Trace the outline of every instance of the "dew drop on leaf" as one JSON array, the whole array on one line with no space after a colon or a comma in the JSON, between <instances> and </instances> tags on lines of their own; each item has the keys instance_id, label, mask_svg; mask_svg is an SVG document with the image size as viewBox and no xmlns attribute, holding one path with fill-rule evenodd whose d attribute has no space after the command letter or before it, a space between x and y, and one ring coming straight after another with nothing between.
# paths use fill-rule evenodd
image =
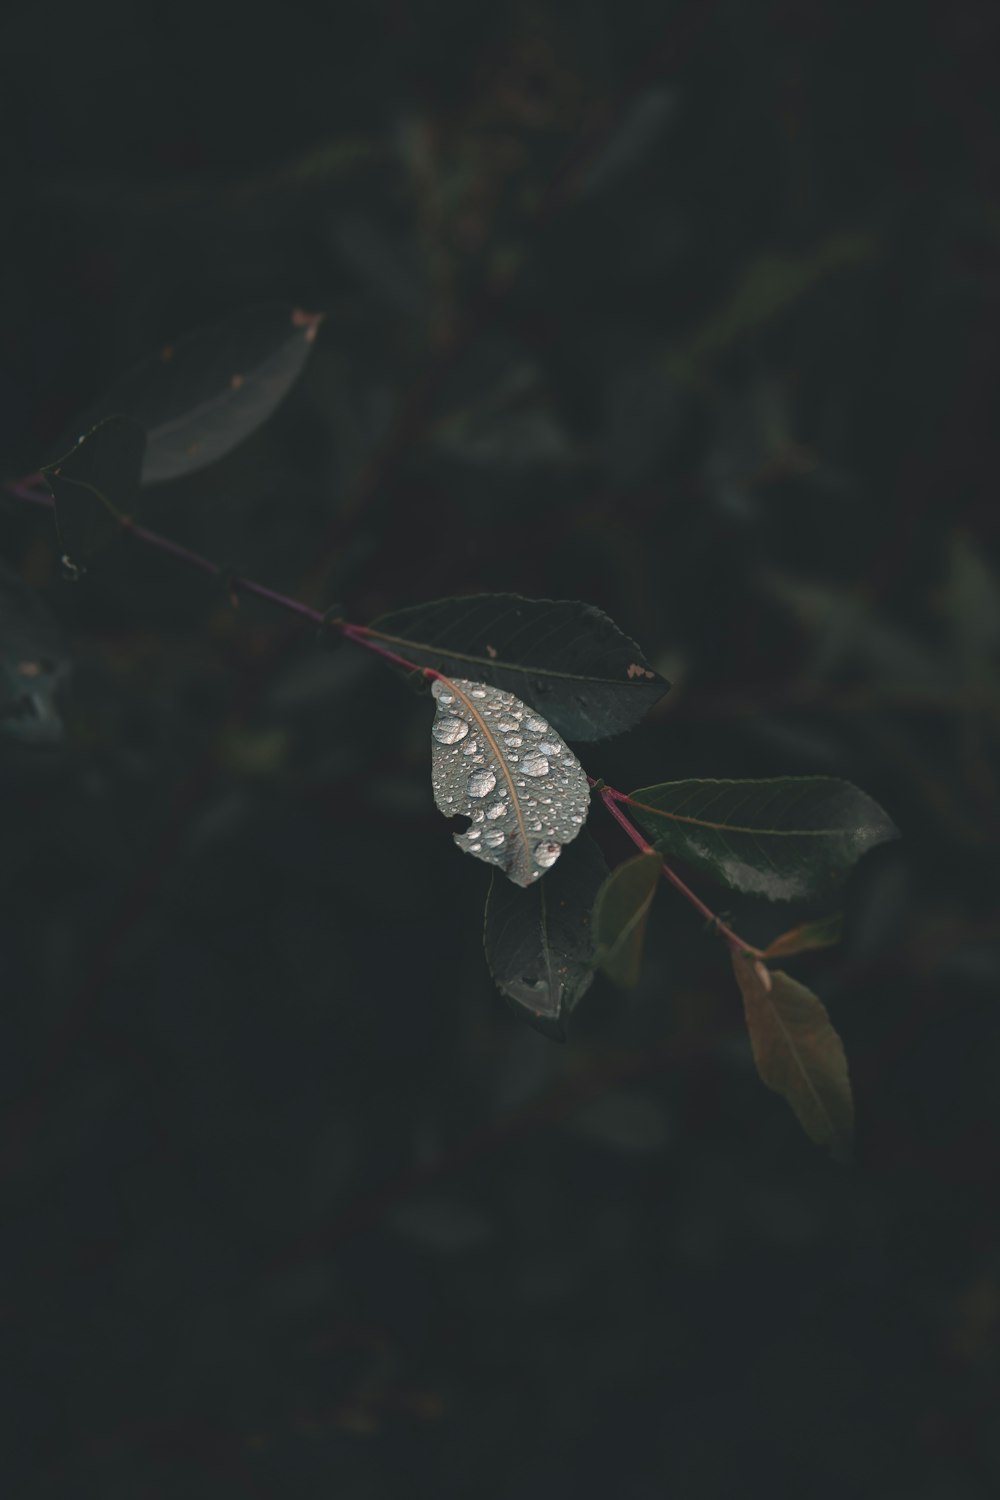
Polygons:
<instances>
[{"instance_id":1,"label":"dew drop on leaf","mask_svg":"<svg viewBox=\"0 0 1000 1500\"><path fill-rule=\"evenodd\" d=\"M466 737L469 731L468 725L461 719L453 717L445 717L435 722L432 728L433 736L442 744L454 744Z\"/></svg>"},{"instance_id":2,"label":"dew drop on leaf","mask_svg":"<svg viewBox=\"0 0 1000 1500\"><path fill-rule=\"evenodd\" d=\"M483 836L483 843L493 848L497 848L504 844L505 840L505 835L503 831L499 829L489 829Z\"/></svg>"},{"instance_id":3,"label":"dew drop on leaf","mask_svg":"<svg viewBox=\"0 0 1000 1500\"><path fill-rule=\"evenodd\" d=\"M533 750L521 761L521 769L525 775L535 778L541 777L547 774L550 768L548 759L537 750Z\"/></svg>"},{"instance_id":4,"label":"dew drop on leaf","mask_svg":"<svg viewBox=\"0 0 1000 1500\"><path fill-rule=\"evenodd\" d=\"M496 788L496 777L490 769L483 769L473 773L469 779L467 789L470 796L477 797L484 797Z\"/></svg>"},{"instance_id":5,"label":"dew drop on leaf","mask_svg":"<svg viewBox=\"0 0 1000 1500\"><path fill-rule=\"evenodd\" d=\"M561 852L561 845L553 841L544 841L535 846L534 855L536 862L544 869L550 868L557 860Z\"/></svg>"}]
</instances>

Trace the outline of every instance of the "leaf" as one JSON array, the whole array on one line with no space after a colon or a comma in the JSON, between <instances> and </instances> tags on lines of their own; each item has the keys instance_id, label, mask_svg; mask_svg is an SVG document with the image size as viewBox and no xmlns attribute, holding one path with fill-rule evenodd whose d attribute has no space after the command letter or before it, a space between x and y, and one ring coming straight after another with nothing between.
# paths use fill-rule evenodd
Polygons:
<instances>
[{"instance_id":1,"label":"leaf","mask_svg":"<svg viewBox=\"0 0 1000 1500\"><path fill-rule=\"evenodd\" d=\"M66 456L41 471L55 502L57 531L63 556L71 565L77 565L119 534L122 521L131 514L138 491L146 438L143 429L125 417L111 416L82 437Z\"/></svg>"},{"instance_id":2,"label":"leaf","mask_svg":"<svg viewBox=\"0 0 1000 1500\"><path fill-rule=\"evenodd\" d=\"M639 982L645 933L649 912L661 875L660 855L644 852L618 865L601 887L593 913L593 937L599 967L616 984L632 988Z\"/></svg>"},{"instance_id":3,"label":"leaf","mask_svg":"<svg viewBox=\"0 0 1000 1500\"><path fill-rule=\"evenodd\" d=\"M732 951L733 972L741 990L754 1059L762 1082L786 1098L810 1139L821 1145L828 1145L836 1159L845 1163L850 1159L853 1130L853 1103L844 1048L819 997L781 971L769 971L763 961Z\"/></svg>"},{"instance_id":4,"label":"leaf","mask_svg":"<svg viewBox=\"0 0 1000 1500\"><path fill-rule=\"evenodd\" d=\"M527 599L510 593L432 601L380 617L365 631L370 638L387 643L418 666L429 666L449 676L471 677L513 693L540 710L554 728L567 739L595 740L632 727L670 687L650 666L640 651L599 609L581 602Z\"/></svg>"},{"instance_id":5,"label":"leaf","mask_svg":"<svg viewBox=\"0 0 1000 1500\"><path fill-rule=\"evenodd\" d=\"M842 931L842 915L837 913L817 920L801 924L775 938L762 953L764 957L770 959L833 946L840 942Z\"/></svg>"},{"instance_id":6,"label":"leaf","mask_svg":"<svg viewBox=\"0 0 1000 1500\"><path fill-rule=\"evenodd\" d=\"M447 817L469 814L472 825L453 839L462 850L502 869L518 886L530 886L557 862L564 846L575 838L587 817L590 793L587 778L575 756L545 720L510 694L471 680L440 678L432 686L438 709L432 728L432 780L436 805Z\"/></svg>"},{"instance_id":7,"label":"leaf","mask_svg":"<svg viewBox=\"0 0 1000 1500\"><path fill-rule=\"evenodd\" d=\"M630 794L628 805L633 816L661 852L677 856L718 881L740 892L782 901L820 894L834 885L867 850L898 835L898 831L877 803L850 783L829 776L755 780L687 780L642 788Z\"/></svg>"},{"instance_id":8,"label":"leaf","mask_svg":"<svg viewBox=\"0 0 1000 1500\"><path fill-rule=\"evenodd\" d=\"M58 625L41 600L19 576L0 563L0 732L6 737L36 745L53 743L62 737L63 725L56 704L56 694L69 669L67 656Z\"/></svg>"},{"instance_id":9,"label":"leaf","mask_svg":"<svg viewBox=\"0 0 1000 1500\"><path fill-rule=\"evenodd\" d=\"M285 304L268 304L240 311L222 323L178 339L119 379L74 425L74 433L84 432L115 413L130 418L146 431L148 440L141 475L142 484L160 483L195 471L222 457L245 439L272 414L302 371L323 315L304 313Z\"/></svg>"},{"instance_id":10,"label":"leaf","mask_svg":"<svg viewBox=\"0 0 1000 1500\"><path fill-rule=\"evenodd\" d=\"M608 871L601 850L585 832L572 843L545 879L523 889L494 874L487 900L484 927L484 948L493 980L523 1020L554 1039L565 1039L565 1022L593 980L592 908Z\"/></svg>"}]
</instances>

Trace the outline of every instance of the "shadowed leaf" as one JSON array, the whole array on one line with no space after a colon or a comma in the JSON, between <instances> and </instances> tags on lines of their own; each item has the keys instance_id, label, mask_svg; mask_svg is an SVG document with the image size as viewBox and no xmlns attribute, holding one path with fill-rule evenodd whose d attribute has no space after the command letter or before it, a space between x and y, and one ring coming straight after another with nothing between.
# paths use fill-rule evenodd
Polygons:
<instances>
[{"instance_id":1,"label":"shadowed leaf","mask_svg":"<svg viewBox=\"0 0 1000 1500\"><path fill-rule=\"evenodd\" d=\"M842 915L837 913L817 920L801 924L775 938L764 951L764 957L770 959L833 946L841 941L842 929Z\"/></svg>"},{"instance_id":2,"label":"shadowed leaf","mask_svg":"<svg viewBox=\"0 0 1000 1500\"><path fill-rule=\"evenodd\" d=\"M741 990L754 1059L762 1082L786 1098L807 1134L816 1144L828 1145L836 1160L846 1162L850 1159L853 1128L853 1103L844 1048L828 1017L826 1009L816 995L782 971L770 971L762 961L736 952L731 954L735 977Z\"/></svg>"},{"instance_id":3,"label":"shadowed leaf","mask_svg":"<svg viewBox=\"0 0 1000 1500\"><path fill-rule=\"evenodd\" d=\"M38 596L19 576L0 563L0 731L5 737L31 744L50 744L61 738L64 726L56 705L56 693L68 670L68 660L58 625Z\"/></svg>"},{"instance_id":4,"label":"shadowed leaf","mask_svg":"<svg viewBox=\"0 0 1000 1500\"><path fill-rule=\"evenodd\" d=\"M635 725L670 686L652 670L637 646L600 610L581 602L528 599L510 593L438 600L381 616L365 632L420 666L430 666L447 675L475 679L511 692L538 710L558 733L571 740L594 740L618 733Z\"/></svg>"},{"instance_id":5,"label":"shadowed leaf","mask_svg":"<svg viewBox=\"0 0 1000 1500\"><path fill-rule=\"evenodd\" d=\"M316 336L322 315L304 313L284 304L269 304L241 311L220 324L179 338L121 378L77 420L74 431L82 432L115 413L128 417L145 430L148 439L141 475L142 484L164 482L207 466L236 447L272 414L302 370Z\"/></svg>"},{"instance_id":6,"label":"shadowed leaf","mask_svg":"<svg viewBox=\"0 0 1000 1500\"><path fill-rule=\"evenodd\" d=\"M735 890L773 900L805 898L828 891L868 849L898 836L898 831L879 805L850 783L829 776L755 780L687 780L642 788L630 794L629 806L632 816L662 852L672 854Z\"/></svg>"},{"instance_id":7,"label":"shadowed leaf","mask_svg":"<svg viewBox=\"0 0 1000 1500\"><path fill-rule=\"evenodd\" d=\"M640 979L645 932L650 908L661 874L661 859L656 853L641 853L616 867L599 892L593 915L593 934L598 966L613 982L624 987L634 987Z\"/></svg>"},{"instance_id":8,"label":"shadowed leaf","mask_svg":"<svg viewBox=\"0 0 1000 1500\"><path fill-rule=\"evenodd\" d=\"M113 415L88 432L66 456L41 471L55 502L57 531L62 554L72 565L79 564L120 534L122 521L131 515L138 492L146 438L143 429L127 418Z\"/></svg>"},{"instance_id":9,"label":"shadowed leaf","mask_svg":"<svg viewBox=\"0 0 1000 1500\"><path fill-rule=\"evenodd\" d=\"M553 1039L564 1040L566 1021L593 979L592 908L608 871L601 851L585 832L567 848L556 866L542 879L522 889L495 872L487 899L484 926L484 948L493 979L520 1017Z\"/></svg>"}]
</instances>

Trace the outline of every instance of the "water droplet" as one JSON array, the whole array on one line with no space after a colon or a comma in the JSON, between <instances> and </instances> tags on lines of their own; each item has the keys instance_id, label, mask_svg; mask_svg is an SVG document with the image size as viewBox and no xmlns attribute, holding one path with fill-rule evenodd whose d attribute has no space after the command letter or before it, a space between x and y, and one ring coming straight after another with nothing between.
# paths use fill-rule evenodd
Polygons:
<instances>
[{"instance_id":1,"label":"water droplet","mask_svg":"<svg viewBox=\"0 0 1000 1500\"><path fill-rule=\"evenodd\" d=\"M473 773L469 779L467 789L470 796L477 797L484 797L496 787L496 778L493 772L487 768Z\"/></svg>"},{"instance_id":2,"label":"water droplet","mask_svg":"<svg viewBox=\"0 0 1000 1500\"><path fill-rule=\"evenodd\" d=\"M523 741L521 736L512 734L508 736L506 743L510 748L517 749L521 747Z\"/></svg>"},{"instance_id":3,"label":"water droplet","mask_svg":"<svg viewBox=\"0 0 1000 1500\"><path fill-rule=\"evenodd\" d=\"M548 759L536 749L527 754L521 764L521 769L525 775L536 778L546 775L550 768Z\"/></svg>"},{"instance_id":4,"label":"water droplet","mask_svg":"<svg viewBox=\"0 0 1000 1500\"><path fill-rule=\"evenodd\" d=\"M477 808L472 812L471 816L473 823L482 823L484 820L484 812L482 808Z\"/></svg>"},{"instance_id":5,"label":"water droplet","mask_svg":"<svg viewBox=\"0 0 1000 1500\"><path fill-rule=\"evenodd\" d=\"M507 733L517 730L517 721L507 716L498 719L497 724L499 731Z\"/></svg>"},{"instance_id":6,"label":"water droplet","mask_svg":"<svg viewBox=\"0 0 1000 1500\"><path fill-rule=\"evenodd\" d=\"M467 756L473 756L478 752L479 748L478 741L473 740L463 747L463 754Z\"/></svg>"},{"instance_id":7,"label":"water droplet","mask_svg":"<svg viewBox=\"0 0 1000 1500\"><path fill-rule=\"evenodd\" d=\"M544 869L550 868L557 860L561 852L561 845L553 841L544 841L535 846L534 855L536 862Z\"/></svg>"},{"instance_id":8,"label":"water droplet","mask_svg":"<svg viewBox=\"0 0 1000 1500\"><path fill-rule=\"evenodd\" d=\"M538 746L539 752L543 755L550 757L558 756L561 752L561 746L549 741L541 741Z\"/></svg>"},{"instance_id":9,"label":"water droplet","mask_svg":"<svg viewBox=\"0 0 1000 1500\"><path fill-rule=\"evenodd\" d=\"M486 818L491 819L501 818L507 810L506 805L503 801L499 801L486 808L485 813Z\"/></svg>"},{"instance_id":10,"label":"water droplet","mask_svg":"<svg viewBox=\"0 0 1000 1500\"><path fill-rule=\"evenodd\" d=\"M503 831L499 829L488 829L483 836L483 843L492 848L500 847L505 841L505 835Z\"/></svg>"},{"instance_id":11,"label":"water droplet","mask_svg":"<svg viewBox=\"0 0 1000 1500\"><path fill-rule=\"evenodd\" d=\"M538 820L533 820L527 824L530 831L535 832L540 832L542 828L542 823Z\"/></svg>"},{"instance_id":12,"label":"water droplet","mask_svg":"<svg viewBox=\"0 0 1000 1500\"><path fill-rule=\"evenodd\" d=\"M432 734L436 740L444 744L453 744L464 738L469 732L468 725L461 719L454 717L445 717L433 723Z\"/></svg>"},{"instance_id":13,"label":"water droplet","mask_svg":"<svg viewBox=\"0 0 1000 1500\"><path fill-rule=\"evenodd\" d=\"M548 724L544 721L537 717L532 715L527 717L525 721L525 727L529 730L535 733L541 733L545 731L549 728Z\"/></svg>"},{"instance_id":14,"label":"water droplet","mask_svg":"<svg viewBox=\"0 0 1000 1500\"><path fill-rule=\"evenodd\" d=\"M481 830L477 828L472 828L467 831L466 837L471 841L479 839L481 835Z\"/></svg>"},{"instance_id":15,"label":"water droplet","mask_svg":"<svg viewBox=\"0 0 1000 1500\"><path fill-rule=\"evenodd\" d=\"M454 702L454 695L447 691L444 684L439 679L432 682L432 695L441 703L447 706Z\"/></svg>"},{"instance_id":16,"label":"water droplet","mask_svg":"<svg viewBox=\"0 0 1000 1500\"><path fill-rule=\"evenodd\" d=\"M487 695L486 690L479 688L473 688L471 691L471 696L478 699L484 699Z\"/></svg>"}]
</instances>

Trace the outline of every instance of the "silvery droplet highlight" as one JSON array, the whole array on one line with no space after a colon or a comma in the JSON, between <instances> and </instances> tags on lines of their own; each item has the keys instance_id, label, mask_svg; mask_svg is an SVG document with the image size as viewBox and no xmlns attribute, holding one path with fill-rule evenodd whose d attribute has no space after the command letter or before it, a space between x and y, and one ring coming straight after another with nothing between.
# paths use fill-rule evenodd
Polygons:
<instances>
[{"instance_id":1,"label":"silvery droplet highlight","mask_svg":"<svg viewBox=\"0 0 1000 1500\"><path fill-rule=\"evenodd\" d=\"M432 729L432 733L435 739L442 744L453 744L465 738L469 732L468 726L463 720L453 717L446 717L436 721Z\"/></svg>"},{"instance_id":2,"label":"silvery droplet highlight","mask_svg":"<svg viewBox=\"0 0 1000 1500\"><path fill-rule=\"evenodd\" d=\"M499 868L513 882L523 887L536 883L557 861L564 847L576 837L587 816L590 792L584 771L571 750L540 714L499 688L462 679L436 681L431 685L437 708L432 730L432 785L436 806L449 817L462 816L470 821L465 832L452 835L462 851Z\"/></svg>"}]
</instances>

